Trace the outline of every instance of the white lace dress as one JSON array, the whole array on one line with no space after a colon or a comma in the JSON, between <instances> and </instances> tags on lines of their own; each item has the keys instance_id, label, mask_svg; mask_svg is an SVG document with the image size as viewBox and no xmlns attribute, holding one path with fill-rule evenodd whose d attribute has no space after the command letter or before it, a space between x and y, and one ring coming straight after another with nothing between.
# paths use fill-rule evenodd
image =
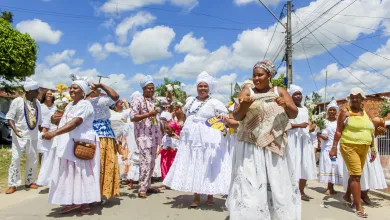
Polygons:
<instances>
[{"instance_id":1,"label":"white lace dress","mask_svg":"<svg viewBox=\"0 0 390 220\"><path fill-rule=\"evenodd\" d=\"M315 157L310 139L309 130L308 128L296 128L288 130L288 147L286 150L286 156L292 166L288 169L295 169L295 181L299 182L299 179L312 180L317 180L317 173ZM308 123L308 111L306 107L298 107L298 116L294 119L290 119L290 124L295 124Z\"/></svg>"},{"instance_id":2,"label":"white lace dress","mask_svg":"<svg viewBox=\"0 0 390 220\"><path fill-rule=\"evenodd\" d=\"M71 132L55 137L57 145L56 156L53 166L52 176L50 185L49 196L49 203L61 205L84 204L102 201L101 200L100 191L100 157L98 137L93 129L94 111L90 101L82 100L75 105L71 104L68 105L62 118L59 127L63 126L74 118L78 117L83 119L83 122ZM80 160L74 156L74 144L73 139L76 141L80 141L92 143L96 143L96 148L95 157L91 160Z\"/></svg>"},{"instance_id":3,"label":"white lace dress","mask_svg":"<svg viewBox=\"0 0 390 220\"><path fill-rule=\"evenodd\" d=\"M229 194L226 204L229 210L231 220L272 220L276 219L281 220L301 220L301 205L300 194L297 183L291 181L295 178L295 173L290 173L288 166L288 161L286 157L286 152L283 157L266 149L247 142L237 140L232 161L232 176Z\"/></svg>"},{"instance_id":4,"label":"white lace dress","mask_svg":"<svg viewBox=\"0 0 390 220\"><path fill-rule=\"evenodd\" d=\"M337 126L337 121L333 121L333 122L326 120L326 128L321 133L328 136L328 140L323 140L321 144L321 150L320 163L319 167L320 169L319 178L319 182L324 183L331 183L339 185L343 185L343 170L344 162L341 154L339 144L338 147L336 163L332 163L332 162L329 156L329 152L331 149L333 144L334 136Z\"/></svg>"},{"instance_id":5,"label":"white lace dress","mask_svg":"<svg viewBox=\"0 0 390 220\"><path fill-rule=\"evenodd\" d=\"M231 175L231 159L221 131L208 127L205 123L207 119L222 114L229 113L223 103L215 99L211 99L204 104L197 113L193 113L203 102L190 98L184 108L187 118L181 132L180 141L177 154L173 163L163 183L165 185L179 191L211 195L220 194L224 195L228 194Z\"/></svg>"}]
</instances>

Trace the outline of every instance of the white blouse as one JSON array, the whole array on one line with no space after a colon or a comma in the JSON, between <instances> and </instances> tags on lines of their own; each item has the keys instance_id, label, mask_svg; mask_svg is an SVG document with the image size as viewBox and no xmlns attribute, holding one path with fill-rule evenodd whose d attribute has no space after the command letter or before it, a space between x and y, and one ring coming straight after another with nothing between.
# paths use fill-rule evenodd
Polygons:
<instances>
[{"instance_id":1,"label":"white blouse","mask_svg":"<svg viewBox=\"0 0 390 220\"><path fill-rule=\"evenodd\" d=\"M110 119L110 111L109 107L115 103L109 96L101 96L97 97L89 99L89 100L92 105L94 109L95 115L95 120L105 120Z\"/></svg>"},{"instance_id":2,"label":"white blouse","mask_svg":"<svg viewBox=\"0 0 390 220\"><path fill-rule=\"evenodd\" d=\"M162 140L162 147L163 149L167 149L169 147L173 147L178 148L179 142L179 140L168 136L169 135L165 135Z\"/></svg>"},{"instance_id":3,"label":"white blouse","mask_svg":"<svg viewBox=\"0 0 390 220\"><path fill-rule=\"evenodd\" d=\"M53 105L50 107L46 106L45 104L41 104L42 118L42 127L49 129L49 131L52 131L56 129L57 127L56 125L51 123L51 117L57 109L58 108L54 105Z\"/></svg>"}]
</instances>

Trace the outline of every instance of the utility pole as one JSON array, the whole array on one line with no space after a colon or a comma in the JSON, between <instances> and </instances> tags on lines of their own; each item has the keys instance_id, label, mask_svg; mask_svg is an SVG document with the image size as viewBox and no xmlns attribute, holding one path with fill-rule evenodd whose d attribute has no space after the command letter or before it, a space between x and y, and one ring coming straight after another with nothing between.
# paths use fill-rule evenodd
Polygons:
<instances>
[{"instance_id":1,"label":"utility pole","mask_svg":"<svg viewBox=\"0 0 390 220\"><path fill-rule=\"evenodd\" d=\"M287 23L286 34L287 32L286 39L286 71L288 82L287 86L289 88L293 81L292 78L292 30L291 14L292 12L292 2L293 1L289 0L287 2Z\"/></svg>"}]
</instances>

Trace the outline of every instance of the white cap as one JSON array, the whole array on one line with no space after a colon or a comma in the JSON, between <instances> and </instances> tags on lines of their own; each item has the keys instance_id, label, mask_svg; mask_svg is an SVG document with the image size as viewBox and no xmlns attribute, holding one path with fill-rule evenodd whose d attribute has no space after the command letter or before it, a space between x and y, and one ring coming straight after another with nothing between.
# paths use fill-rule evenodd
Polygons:
<instances>
[{"instance_id":1,"label":"white cap","mask_svg":"<svg viewBox=\"0 0 390 220\"><path fill-rule=\"evenodd\" d=\"M366 97L363 90L361 88L357 87L353 88L352 88L350 92L350 94L355 95L361 94L359 95L363 96L361 97L365 99Z\"/></svg>"}]
</instances>

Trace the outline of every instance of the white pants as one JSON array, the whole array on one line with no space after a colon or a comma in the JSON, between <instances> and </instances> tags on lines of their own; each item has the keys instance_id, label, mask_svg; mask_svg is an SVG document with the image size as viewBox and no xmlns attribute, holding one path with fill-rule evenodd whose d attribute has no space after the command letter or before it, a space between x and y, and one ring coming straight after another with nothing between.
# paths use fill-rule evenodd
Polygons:
<instances>
[{"instance_id":1,"label":"white pants","mask_svg":"<svg viewBox=\"0 0 390 220\"><path fill-rule=\"evenodd\" d=\"M8 187L16 187L21 185L20 166L21 159L24 151L26 153L25 177L25 185L29 185L35 182L38 158L38 153L37 148L38 140L23 139L15 137L12 137L12 159L11 163L9 167L8 180Z\"/></svg>"}]
</instances>

